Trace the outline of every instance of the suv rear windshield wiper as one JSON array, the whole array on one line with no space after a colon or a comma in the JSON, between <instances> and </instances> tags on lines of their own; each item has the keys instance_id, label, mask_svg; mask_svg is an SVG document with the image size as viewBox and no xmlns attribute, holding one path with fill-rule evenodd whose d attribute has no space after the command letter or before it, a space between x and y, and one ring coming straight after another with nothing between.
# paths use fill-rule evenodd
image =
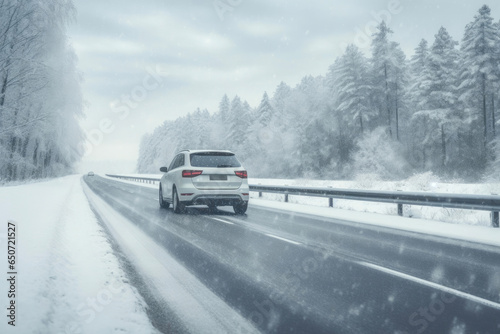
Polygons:
<instances>
[{"instance_id":1,"label":"suv rear windshield wiper","mask_svg":"<svg viewBox=\"0 0 500 334\"><path fill-rule=\"evenodd\" d=\"M217 168L234 167L233 165L226 165L220 164L222 165L217 165Z\"/></svg>"}]
</instances>

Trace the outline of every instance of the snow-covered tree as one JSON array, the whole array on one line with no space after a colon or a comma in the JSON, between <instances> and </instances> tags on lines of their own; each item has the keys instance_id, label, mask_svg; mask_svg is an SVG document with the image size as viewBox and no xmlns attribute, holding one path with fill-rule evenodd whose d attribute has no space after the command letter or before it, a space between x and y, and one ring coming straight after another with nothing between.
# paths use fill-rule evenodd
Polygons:
<instances>
[{"instance_id":1,"label":"snow-covered tree","mask_svg":"<svg viewBox=\"0 0 500 334\"><path fill-rule=\"evenodd\" d=\"M276 115L278 118L282 118L284 116L286 109L286 104L289 97L291 93L291 89L287 84L282 81L277 87L275 91L271 102Z\"/></svg>"},{"instance_id":2,"label":"snow-covered tree","mask_svg":"<svg viewBox=\"0 0 500 334\"><path fill-rule=\"evenodd\" d=\"M472 130L482 134L481 146L477 148L481 151L482 165L486 164L488 144L493 140L493 128L494 102L498 93L499 71L499 62L498 45L500 36L491 16L491 9L485 4L479 11L472 22L466 26L461 46L460 73L459 99L464 105Z\"/></svg>"},{"instance_id":3,"label":"snow-covered tree","mask_svg":"<svg viewBox=\"0 0 500 334\"><path fill-rule=\"evenodd\" d=\"M489 163L487 167L486 179L489 181L498 182L500 182L500 139L496 138L493 143L494 159L492 159Z\"/></svg>"},{"instance_id":4,"label":"snow-covered tree","mask_svg":"<svg viewBox=\"0 0 500 334\"><path fill-rule=\"evenodd\" d=\"M429 65L428 67L429 57L429 53L428 42L423 38L415 50L415 52L410 61L410 72L412 79L408 88L408 96L411 112L429 109L429 96L428 96L430 80Z\"/></svg>"},{"instance_id":5,"label":"snow-covered tree","mask_svg":"<svg viewBox=\"0 0 500 334\"><path fill-rule=\"evenodd\" d=\"M435 40L432 46L428 59L428 64L429 84L426 88L426 92L429 99L428 104L429 109L453 109L456 105L456 91L455 87L457 78L456 78L459 54L456 48L458 42L454 41L445 28L441 27L439 31L435 36Z\"/></svg>"},{"instance_id":6,"label":"snow-covered tree","mask_svg":"<svg viewBox=\"0 0 500 334\"><path fill-rule=\"evenodd\" d=\"M395 139L400 142L401 124L401 120L407 109L407 86L409 81L408 76L408 71L406 61L406 56L397 42L391 42L392 64L392 76L391 80L392 100L394 115L394 120L393 118L394 125ZM407 120L410 117L406 117Z\"/></svg>"},{"instance_id":7,"label":"snow-covered tree","mask_svg":"<svg viewBox=\"0 0 500 334\"><path fill-rule=\"evenodd\" d=\"M229 118L230 114L230 102L227 94L224 94L219 104L219 108L218 112L215 117L217 121L213 125L210 131L211 137L211 142L215 144L214 148L215 147L223 147L225 144L225 139L229 130L228 125Z\"/></svg>"},{"instance_id":8,"label":"snow-covered tree","mask_svg":"<svg viewBox=\"0 0 500 334\"><path fill-rule=\"evenodd\" d=\"M66 38L66 26L76 13L71 1L48 0L43 2L31 0L23 1L5 0L0 3L0 153L0 180L12 180L53 176L71 172L73 166L85 152L83 142L84 137L77 120L83 115L83 101L80 90L80 75L76 69L76 57Z\"/></svg>"},{"instance_id":9,"label":"snow-covered tree","mask_svg":"<svg viewBox=\"0 0 500 334\"><path fill-rule=\"evenodd\" d=\"M342 114L346 121L346 125L354 132L359 131L362 135L368 124L374 116L371 106L368 62L358 48L353 45L349 45L345 52L330 70L332 72L330 75L333 79L334 88L337 92L337 110Z\"/></svg>"},{"instance_id":10,"label":"snow-covered tree","mask_svg":"<svg viewBox=\"0 0 500 334\"><path fill-rule=\"evenodd\" d=\"M456 138L456 134L461 121L457 106L456 90L458 58L459 54L456 48L457 42L452 39L445 28L441 27L439 31L435 36L435 40L427 57L421 78L420 95L425 99L421 103L413 105L423 108L414 112L411 120L412 128L417 129L413 134L413 140L419 143L421 154L422 168L440 172L444 171L449 160L450 150L447 143Z\"/></svg>"},{"instance_id":11,"label":"snow-covered tree","mask_svg":"<svg viewBox=\"0 0 500 334\"><path fill-rule=\"evenodd\" d=\"M404 54L397 43L390 41L389 36L393 32L383 20L377 27L377 31L373 34L372 49L372 81L371 83L374 102L379 111L380 120L384 123L384 119L390 138L399 139L399 117L402 99L405 92L406 77L405 60Z\"/></svg>"},{"instance_id":12,"label":"snow-covered tree","mask_svg":"<svg viewBox=\"0 0 500 334\"><path fill-rule=\"evenodd\" d=\"M231 102L231 106L229 115L228 120L228 124L229 131L225 140L227 147L234 150L240 146L247 138L248 128L248 123L245 121L248 119L247 114L240 97L236 95Z\"/></svg>"},{"instance_id":13,"label":"snow-covered tree","mask_svg":"<svg viewBox=\"0 0 500 334\"><path fill-rule=\"evenodd\" d=\"M408 176L409 171L409 167L402 153L402 149L399 143L392 141L383 127L380 127L363 137L358 143L359 148L354 155L352 167L356 174L374 174L383 179L396 179Z\"/></svg>"},{"instance_id":14,"label":"snow-covered tree","mask_svg":"<svg viewBox=\"0 0 500 334\"><path fill-rule=\"evenodd\" d=\"M228 120L230 109L230 102L228 97L226 93L222 98L219 104L219 118L222 123L224 123Z\"/></svg>"},{"instance_id":15,"label":"snow-covered tree","mask_svg":"<svg viewBox=\"0 0 500 334\"><path fill-rule=\"evenodd\" d=\"M431 172L444 176L478 180L486 164L483 129L487 129L488 166L490 171L498 164L500 153L499 145L493 146L499 117L500 75L500 23L493 24L488 7L483 6L471 24L467 26L462 45L457 50L457 44L443 27L438 31L431 46L422 39L409 62L398 44L390 39L391 29L382 21L373 35L371 59L367 60L354 46L349 46L344 54L336 59L325 76L305 76L293 89L281 81L270 100L265 93L261 103L254 109L237 97L230 103L227 96L222 99L219 111L214 115L203 117L203 125L194 117L182 117L152 134L162 140L152 140L153 145L202 145L207 142L198 134L207 128L212 134L208 140L214 147L235 149L252 176L310 177L346 178L361 173L376 173L386 178L405 176L411 167L412 172ZM165 150L150 151L154 155L164 155ZM220 114L227 114L224 122Z\"/></svg>"},{"instance_id":16,"label":"snow-covered tree","mask_svg":"<svg viewBox=\"0 0 500 334\"><path fill-rule=\"evenodd\" d=\"M267 92L264 92L263 96L261 100L260 104L257 109L257 119L260 124L264 127L268 125L272 118L274 113L273 107L271 105Z\"/></svg>"}]
</instances>

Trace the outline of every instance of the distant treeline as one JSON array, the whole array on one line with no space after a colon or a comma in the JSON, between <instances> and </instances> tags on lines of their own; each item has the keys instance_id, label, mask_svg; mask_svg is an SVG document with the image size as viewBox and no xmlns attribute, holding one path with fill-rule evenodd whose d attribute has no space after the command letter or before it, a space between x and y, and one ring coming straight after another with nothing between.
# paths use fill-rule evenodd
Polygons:
<instances>
[{"instance_id":1,"label":"distant treeline","mask_svg":"<svg viewBox=\"0 0 500 334\"><path fill-rule=\"evenodd\" d=\"M360 174L372 174L385 179L403 178L415 173L430 171L444 178L452 179L475 180L500 174L500 147L497 143L500 99L500 22L494 22L488 6L483 6L465 28L461 43L456 42L442 26L431 43L423 39L416 48L413 56L409 60L396 42L391 40L392 30L382 21L372 37L371 55L368 59L355 45L349 45L342 56L336 59L326 75L317 77L307 76L293 89L282 81L270 99L265 92L259 106L255 110L237 96L230 101L226 95L222 98L218 112L211 114L206 110L198 110L174 121L168 121L143 138L137 168L140 173L157 172L158 167L167 163L177 150L189 148L222 148L234 150L246 165L251 176L280 177L352 178Z\"/></svg>"}]
</instances>

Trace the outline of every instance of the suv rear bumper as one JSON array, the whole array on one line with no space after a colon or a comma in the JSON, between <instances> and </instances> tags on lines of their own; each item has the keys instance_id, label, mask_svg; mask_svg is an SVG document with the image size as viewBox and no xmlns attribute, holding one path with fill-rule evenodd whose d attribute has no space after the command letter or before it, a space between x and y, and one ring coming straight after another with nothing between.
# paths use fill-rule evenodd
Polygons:
<instances>
[{"instance_id":1,"label":"suv rear bumper","mask_svg":"<svg viewBox=\"0 0 500 334\"><path fill-rule=\"evenodd\" d=\"M179 189L179 201L186 205L198 205L221 206L229 206L247 203L249 199L249 188L244 186L234 190L200 190L191 186Z\"/></svg>"},{"instance_id":2,"label":"suv rear bumper","mask_svg":"<svg viewBox=\"0 0 500 334\"><path fill-rule=\"evenodd\" d=\"M244 200L241 196L237 195L198 195L193 197L193 199L185 204L188 205L198 205L229 206L241 204L248 202L248 199Z\"/></svg>"}]
</instances>

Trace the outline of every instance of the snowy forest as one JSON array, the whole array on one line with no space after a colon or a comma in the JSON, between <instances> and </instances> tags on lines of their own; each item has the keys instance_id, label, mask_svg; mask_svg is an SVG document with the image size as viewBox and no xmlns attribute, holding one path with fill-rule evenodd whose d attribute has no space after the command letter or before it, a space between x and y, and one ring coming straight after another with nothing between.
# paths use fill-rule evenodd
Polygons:
<instances>
[{"instance_id":1,"label":"snowy forest","mask_svg":"<svg viewBox=\"0 0 500 334\"><path fill-rule=\"evenodd\" d=\"M500 95L500 22L494 20L489 7L484 5L466 26L460 44L442 27L436 32L434 41L421 40L411 57L407 57L397 42L392 40L392 30L382 21L372 36L371 55L365 55L354 45L348 46L343 55L336 59L324 76L306 76L293 88L281 81L270 98L265 92L259 106L253 108L238 95L230 99L226 94L222 97L218 111L214 113L200 109L174 121L166 121L152 133L144 136L141 143L137 169L139 173L157 173L159 167L167 165L175 153L182 149L228 149L234 151L253 177L295 178L299 177L345 179L369 175L381 179L401 179L417 173L431 172L445 180L479 181L496 178L500 175L500 147L498 143Z\"/></svg>"},{"instance_id":2,"label":"snowy forest","mask_svg":"<svg viewBox=\"0 0 500 334\"><path fill-rule=\"evenodd\" d=\"M80 87L80 75L76 69L76 57L68 42L66 34L67 25L75 16L75 8L70 0L46 0L42 1L30 0L2 0L0 4L0 182L57 176L72 172L72 165L81 159L84 152L83 147L84 136L77 119L83 115L83 103Z\"/></svg>"}]
</instances>

